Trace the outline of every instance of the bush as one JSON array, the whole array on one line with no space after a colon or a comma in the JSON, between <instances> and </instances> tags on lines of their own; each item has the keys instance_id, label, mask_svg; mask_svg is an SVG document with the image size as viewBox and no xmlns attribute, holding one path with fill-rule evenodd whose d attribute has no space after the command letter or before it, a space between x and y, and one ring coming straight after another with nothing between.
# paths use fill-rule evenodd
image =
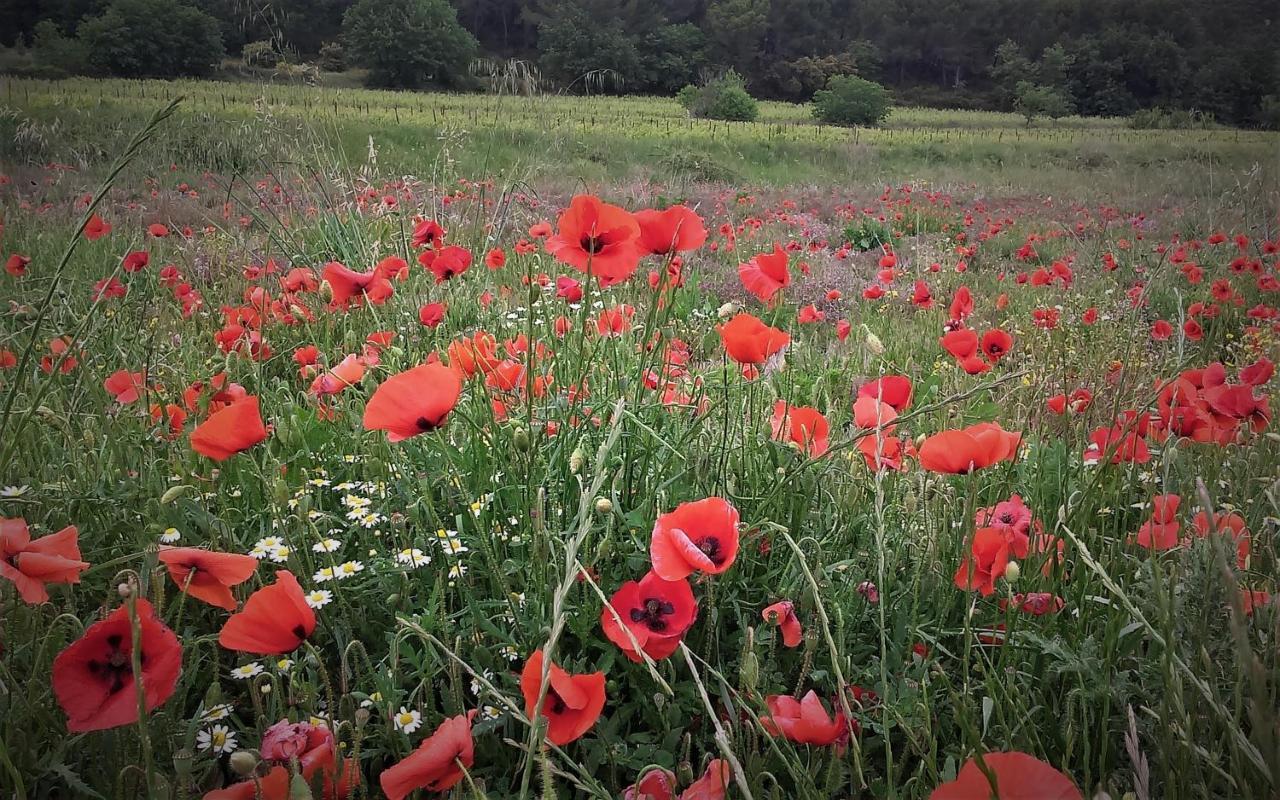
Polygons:
<instances>
[{"instance_id":1,"label":"bush","mask_svg":"<svg viewBox=\"0 0 1280 800\"><path fill-rule=\"evenodd\" d=\"M887 117L890 107L889 94L883 86L853 75L835 75L828 80L826 89L816 92L813 98L813 116L817 119L831 124L873 126L879 124Z\"/></svg>"},{"instance_id":2,"label":"bush","mask_svg":"<svg viewBox=\"0 0 1280 800\"><path fill-rule=\"evenodd\" d=\"M699 94L699 88L692 84L688 84L679 90L676 96L676 100L681 106L687 110L691 110Z\"/></svg>"},{"instance_id":3,"label":"bush","mask_svg":"<svg viewBox=\"0 0 1280 800\"><path fill-rule=\"evenodd\" d=\"M1029 127L1036 116L1046 116L1056 119L1069 115L1072 111L1070 99L1059 90L1053 87L1022 81L1016 85L1014 96L1014 105L1016 110L1023 115Z\"/></svg>"},{"instance_id":4,"label":"bush","mask_svg":"<svg viewBox=\"0 0 1280 800\"><path fill-rule=\"evenodd\" d=\"M758 115L758 106L756 101L746 90L742 79L735 72L731 71L724 75L706 83L691 94L687 92L688 86L680 92L685 97L681 101L682 105L688 102L687 108L692 116L700 118L735 121L754 121Z\"/></svg>"},{"instance_id":5,"label":"bush","mask_svg":"<svg viewBox=\"0 0 1280 800\"><path fill-rule=\"evenodd\" d=\"M346 57L345 50L339 42L326 42L320 47L317 64L321 70L332 72L339 72L346 69Z\"/></svg>"},{"instance_id":6,"label":"bush","mask_svg":"<svg viewBox=\"0 0 1280 800\"><path fill-rule=\"evenodd\" d=\"M219 25L214 18L194 7L172 0L114 0L101 15L83 22L78 28L77 38L87 52L89 66L95 70L123 77L167 77L209 74L223 57L224 51Z\"/></svg>"},{"instance_id":7,"label":"bush","mask_svg":"<svg viewBox=\"0 0 1280 800\"><path fill-rule=\"evenodd\" d=\"M456 11L446 0L358 0L345 14L343 23L347 46L355 63L370 68L369 81L376 85L397 88L420 88L430 85L458 88L466 83L468 65L479 48L476 39L458 23Z\"/></svg>"},{"instance_id":8,"label":"bush","mask_svg":"<svg viewBox=\"0 0 1280 800\"><path fill-rule=\"evenodd\" d=\"M1212 114L1195 110L1179 109L1168 109L1155 107L1136 111L1129 120L1129 127L1136 129L1164 129L1168 130L1185 129L1209 129L1217 126Z\"/></svg>"},{"instance_id":9,"label":"bush","mask_svg":"<svg viewBox=\"0 0 1280 800\"><path fill-rule=\"evenodd\" d=\"M258 41L245 44L242 51L242 61L249 66L257 66L270 68L278 65L282 59L271 41Z\"/></svg>"}]
</instances>

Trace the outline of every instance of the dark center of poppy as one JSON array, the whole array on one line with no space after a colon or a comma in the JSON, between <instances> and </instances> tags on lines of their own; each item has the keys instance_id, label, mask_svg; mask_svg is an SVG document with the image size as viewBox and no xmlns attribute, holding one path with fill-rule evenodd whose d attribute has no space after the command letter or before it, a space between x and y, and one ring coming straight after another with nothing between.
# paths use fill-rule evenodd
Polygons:
<instances>
[{"instance_id":1,"label":"dark center of poppy","mask_svg":"<svg viewBox=\"0 0 1280 800\"><path fill-rule=\"evenodd\" d=\"M551 713L557 715L562 714L567 710L567 706L561 697L552 689L548 688L547 704Z\"/></svg>"},{"instance_id":2,"label":"dark center of poppy","mask_svg":"<svg viewBox=\"0 0 1280 800\"><path fill-rule=\"evenodd\" d=\"M439 423L428 419L424 416L420 416L415 423L419 430L426 432L434 430L439 427Z\"/></svg>"},{"instance_id":3,"label":"dark center of poppy","mask_svg":"<svg viewBox=\"0 0 1280 800\"><path fill-rule=\"evenodd\" d=\"M1014 521L1014 516L1012 512L1007 511L1001 514L999 518L1001 522L1007 525L1011 525Z\"/></svg>"},{"instance_id":4,"label":"dark center of poppy","mask_svg":"<svg viewBox=\"0 0 1280 800\"><path fill-rule=\"evenodd\" d=\"M292 632L295 637L301 641L307 639L307 633L304 627L300 624L292 628Z\"/></svg>"},{"instance_id":5,"label":"dark center of poppy","mask_svg":"<svg viewBox=\"0 0 1280 800\"><path fill-rule=\"evenodd\" d=\"M673 604L658 598L647 598L641 607L630 609L630 618L633 623L644 623L651 631L660 632L666 630L669 624L662 617L675 613L675 609Z\"/></svg>"},{"instance_id":6,"label":"dark center of poppy","mask_svg":"<svg viewBox=\"0 0 1280 800\"><path fill-rule=\"evenodd\" d=\"M106 638L106 648L101 658L88 660L87 667L90 674L109 687L109 693L115 693L132 683L132 665L129 653L121 649L123 638L120 634L112 634Z\"/></svg>"},{"instance_id":7,"label":"dark center of poppy","mask_svg":"<svg viewBox=\"0 0 1280 800\"><path fill-rule=\"evenodd\" d=\"M698 541L697 546L714 564L718 565L723 562L724 556L721 550L721 544L718 538L713 537L709 537Z\"/></svg>"},{"instance_id":8,"label":"dark center of poppy","mask_svg":"<svg viewBox=\"0 0 1280 800\"><path fill-rule=\"evenodd\" d=\"M580 240L580 245L583 250L590 254L596 254L601 252L608 243L601 237L597 236L583 235Z\"/></svg>"}]
</instances>

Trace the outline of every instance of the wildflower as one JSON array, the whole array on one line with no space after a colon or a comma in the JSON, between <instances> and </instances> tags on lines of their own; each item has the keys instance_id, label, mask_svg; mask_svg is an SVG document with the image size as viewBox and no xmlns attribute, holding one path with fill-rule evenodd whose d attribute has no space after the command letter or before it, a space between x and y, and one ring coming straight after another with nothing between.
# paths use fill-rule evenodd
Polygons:
<instances>
[{"instance_id":1,"label":"wildflower","mask_svg":"<svg viewBox=\"0 0 1280 800\"><path fill-rule=\"evenodd\" d=\"M176 527L169 527L164 530L159 539L162 544L173 544L177 542L181 539L181 533Z\"/></svg>"},{"instance_id":2,"label":"wildflower","mask_svg":"<svg viewBox=\"0 0 1280 800\"><path fill-rule=\"evenodd\" d=\"M224 754L234 752L237 748L236 734L224 725L214 725L209 729L198 731L196 738L197 748L202 751L210 751L215 754Z\"/></svg>"},{"instance_id":3,"label":"wildflower","mask_svg":"<svg viewBox=\"0 0 1280 800\"><path fill-rule=\"evenodd\" d=\"M940 785L930 795L929 800L972 800L996 795L1007 800L1080 800L1084 797L1069 778L1048 764L1021 751L986 753L980 757L985 768L979 765L977 757L965 762L955 780Z\"/></svg>"},{"instance_id":4,"label":"wildflower","mask_svg":"<svg viewBox=\"0 0 1280 800\"><path fill-rule=\"evenodd\" d=\"M526 715L533 719L541 715L549 719L545 738L555 746L563 746L581 737L594 725L601 713L606 700L605 687L605 674L601 672L577 675L571 675L554 663L549 664L548 686L540 709L537 704L544 666L543 652L537 649L530 657L521 673L520 688L525 700Z\"/></svg>"},{"instance_id":5,"label":"wildflower","mask_svg":"<svg viewBox=\"0 0 1280 800\"><path fill-rule=\"evenodd\" d=\"M661 660L673 654L686 631L692 626L697 614L697 605L687 579L668 581L651 571L638 582L630 581L621 586L601 613L601 625L607 638L615 644L633 661L639 662L641 658L636 649L637 645L650 659Z\"/></svg>"},{"instance_id":6,"label":"wildflower","mask_svg":"<svg viewBox=\"0 0 1280 800\"><path fill-rule=\"evenodd\" d=\"M421 727L422 721L420 712L416 710L409 711L402 705L399 710L393 717L393 724L402 732L406 734L411 734Z\"/></svg>"},{"instance_id":7,"label":"wildflower","mask_svg":"<svg viewBox=\"0 0 1280 800\"><path fill-rule=\"evenodd\" d=\"M176 548L162 545L158 555L160 562L164 564L170 577L177 586L192 597L224 610L235 610L237 602L229 589L247 580L254 574L258 561L251 556L229 553L214 552L195 548Z\"/></svg>"},{"instance_id":8,"label":"wildflower","mask_svg":"<svg viewBox=\"0 0 1280 800\"><path fill-rule=\"evenodd\" d=\"M251 595L242 610L232 615L224 625L219 636L219 643L227 649L259 654L283 654L296 649L314 630L317 621L296 579L288 570L276 571L276 583L258 590Z\"/></svg>"},{"instance_id":9,"label":"wildflower","mask_svg":"<svg viewBox=\"0 0 1280 800\"><path fill-rule=\"evenodd\" d=\"M263 666L256 662L252 662L233 668L230 672L230 676L235 679L244 680L250 679L262 674L264 670Z\"/></svg>"},{"instance_id":10,"label":"wildflower","mask_svg":"<svg viewBox=\"0 0 1280 800\"><path fill-rule=\"evenodd\" d=\"M765 698L769 714L760 718L760 723L770 735L780 735L793 742L820 746L842 746L847 742L851 725L843 712L837 712L834 718L829 715L816 693L811 690L799 701L788 695L776 695Z\"/></svg>"},{"instance_id":11,"label":"wildflower","mask_svg":"<svg viewBox=\"0 0 1280 800\"><path fill-rule=\"evenodd\" d=\"M454 371L438 363L427 363L393 376L379 385L365 407L363 425L366 430L386 430L390 442L397 442L441 427L456 404L461 392L461 381Z\"/></svg>"},{"instance_id":12,"label":"wildflower","mask_svg":"<svg viewBox=\"0 0 1280 800\"><path fill-rule=\"evenodd\" d=\"M471 730L473 711L446 720L412 753L381 773L379 781L383 793L391 800L402 800L418 788L433 792L446 792L463 779L465 770L470 770L474 761L474 747Z\"/></svg>"},{"instance_id":13,"label":"wildflower","mask_svg":"<svg viewBox=\"0 0 1280 800\"><path fill-rule=\"evenodd\" d=\"M737 510L722 498L713 497L698 501L680 504L672 511L657 517L651 539L650 552L654 572L666 580L681 580L696 571L719 575L728 569L736 559L739 543L738 525L739 517Z\"/></svg>"},{"instance_id":14,"label":"wildflower","mask_svg":"<svg viewBox=\"0 0 1280 800\"><path fill-rule=\"evenodd\" d=\"M315 589L307 593L305 597L305 601L308 606L313 609L318 609L322 608L331 602L333 598L332 592L328 590Z\"/></svg>"}]
</instances>

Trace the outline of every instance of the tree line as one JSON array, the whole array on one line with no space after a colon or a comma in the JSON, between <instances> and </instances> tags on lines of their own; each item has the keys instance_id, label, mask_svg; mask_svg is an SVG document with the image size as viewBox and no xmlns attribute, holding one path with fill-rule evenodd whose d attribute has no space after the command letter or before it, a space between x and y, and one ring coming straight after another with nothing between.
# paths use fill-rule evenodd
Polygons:
<instances>
[{"instance_id":1,"label":"tree line","mask_svg":"<svg viewBox=\"0 0 1280 800\"><path fill-rule=\"evenodd\" d=\"M75 51L74 43L88 31L87 67L119 74L188 75L265 42L281 59L323 60L328 69L350 64L369 67L371 81L388 86L469 88L476 85L475 59L517 60L536 69L544 84L567 90L670 94L732 68L755 97L807 101L835 75L855 74L887 85L901 103L1005 110L1032 103L1044 114L1128 115L1149 108L1195 111L1230 124L1260 125L1280 108L1280 5L1273 0L951 0L43 0L0 0L0 44ZM136 52L140 41L184 51L182 57L155 57ZM113 49L112 37L135 37L114 45L116 55L104 58L99 48ZM155 32L131 29L137 19L150 20Z\"/></svg>"}]
</instances>

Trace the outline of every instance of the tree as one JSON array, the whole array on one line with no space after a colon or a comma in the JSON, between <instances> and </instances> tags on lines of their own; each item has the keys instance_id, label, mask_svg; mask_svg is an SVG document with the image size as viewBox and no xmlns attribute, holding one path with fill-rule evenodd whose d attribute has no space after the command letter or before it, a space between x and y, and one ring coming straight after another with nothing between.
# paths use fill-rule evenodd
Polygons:
<instances>
[{"instance_id":1,"label":"tree","mask_svg":"<svg viewBox=\"0 0 1280 800\"><path fill-rule=\"evenodd\" d=\"M420 88L430 85L457 88L466 82L468 65L478 50L478 42L458 22L456 13L446 0L359 0L344 15L343 28L348 52L355 63L368 68L370 82L376 85L397 88Z\"/></svg>"},{"instance_id":2,"label":"tree","mask_svg":"<svg viewBox=\"0 0 1280 800\"><path fill-rule=\"evenodd\" d=\"M1015 109L1025 117L1027 126L1030 126L1035 116L1047 116L1055 120L1071 113L1070 101L1057 89L1028 81L1022 81L1017 84L1015 91Z\"/></svg>"},{"instance_id":3,"label":"tree","mask_svg":"<svg viewBox=\"0 0 1280 800\"><path fill-rule=\"evenodd\" d=\"M753 75L761 47L761 42L767 30L770 0L714 0L707 9L704 26L712 51L712 58L745 76Z\"/></svg>"},{"instance_id":4,"label":"tree","mask_svg":"<svg viewBox=\"0 0 1280 800\"><path fill-rule=\"evenodd\" d=\"M100 72L127 77L168 77L209 74L225 54L217 20L193 7L173 0L115 0L101 15L82 22L78 28L77 37L87 51L90 67Z\"/></svg>"},{"instance_id":5,"label":"tree","mask_svg":"<svg viewBox=\"0 0 1280 800\"><path fill-rule=\"evenodd\" d=\"M630 9L619 0L559 0L546 5L537 15L539 48L542 53L540 61L544 74L563 85L584 91L599 87L617 90L638 88L643 76L639 32L629 21L633 16Z\"/></svg>"},{"instance_id":6,"label":"tree","mask_svg":"<svg viewBox=\"0 0 1280 800\"><path fill-rule=\"evenodd\" d=\"M816 119L833 124L872 126L877 125L887 117L890 106L889 94L882 85L852 75L838 75L830 78L826 89L816 92L813 98L813 114Z\"/></svg>"},{"instance_id":7,"label":"tree","mask_svg":"<svg viewBox=\"0 0 1280 800\"><path fill-rule=\"evenodd\" d=\"M1019 43L1007 38L997 49L995 55L995 63L990 70L990 76L996 87L1001 106L1006 109L1013 108L1017 97L1017 87L1019 83L1027 80L1033 73L1033 64L1023 53Z\"/></svg>"}]
</instances>

